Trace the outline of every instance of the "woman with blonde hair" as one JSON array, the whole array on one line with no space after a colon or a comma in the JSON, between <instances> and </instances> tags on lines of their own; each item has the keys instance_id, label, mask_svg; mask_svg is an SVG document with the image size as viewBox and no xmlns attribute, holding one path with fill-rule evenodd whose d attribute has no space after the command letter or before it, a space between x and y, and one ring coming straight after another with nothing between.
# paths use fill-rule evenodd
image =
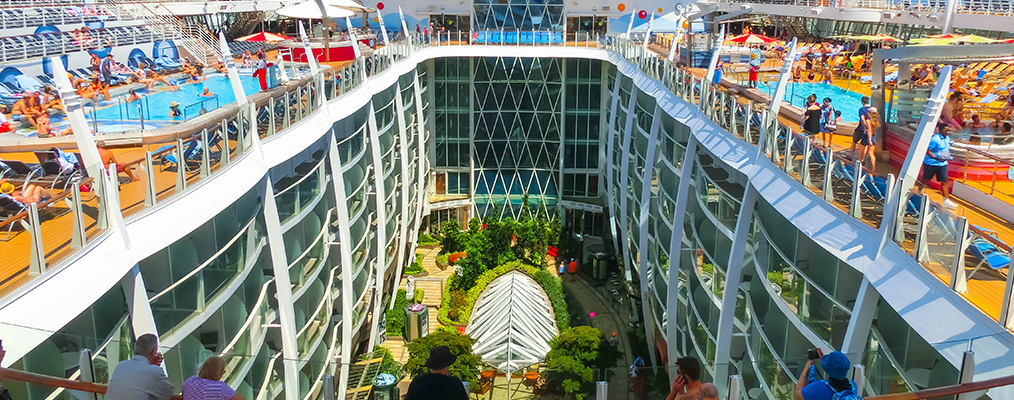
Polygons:
<instances>
[{"instance_id":1,"label":"woman with blonde hair","mask_svg":"<svg viewBox=\"0 0 1014 400\"><path fill-rule=\"evenodd\" d=\"M865 146L865 150L868 152L867 156L870 162L870 169L876 171L875 145L876 131L881 125L881 119L878 110L874 107L870 107L868 114L870 130L872 132L871 136L871 141L869 146Z\"/></svg>"},{"instance_id":2,"label":"woman with blonde hair","mask_svg":"<svg viewBox=\"0 0 1014 400\"><path fill-rule=\"evenodd\" d=\"M226 364L219 356L211 356L202 365L198 374L187 379L182 386L182 395L184 400L244 400L244 398L238 394L226 383L221 381L225 371Z\"/></svg>"}]
</instances>

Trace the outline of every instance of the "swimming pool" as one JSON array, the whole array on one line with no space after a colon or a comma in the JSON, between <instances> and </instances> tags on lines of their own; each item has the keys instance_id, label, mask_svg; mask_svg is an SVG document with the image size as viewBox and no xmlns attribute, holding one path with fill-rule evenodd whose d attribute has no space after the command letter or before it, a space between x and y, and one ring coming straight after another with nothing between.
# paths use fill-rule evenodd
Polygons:
<instances>
[{"instance_id":1,"label":"swimming pool","mask_svg":"<svg viewBox=\"0 0 1014 400\"><path fill-rule=\"evenodd\" d=\"M802 108L806 98L811 94L815 94L819 102L824 98L832 98L831 104L836 110L841 111L844 122L858 122L858 111L861 106L861 100L862 94L846 90L830 84L807 82L789 82L783 100L796 107ZM774 85L760 85L759 88L770 95L774 90Z\"/></svg>"},{"instance_id":2,"label":"swimming pool","mask_svg":"<svg viewBox=\"0 0 1014 400\"><path fill-rule=\"evenodd\" d=\"M115 96L110 103L103 102L93 111L90 106L85 106L84 111L88 120L96 119L100 121L119 120L139 120L141 115L147 120L162 121L183 121L195 118L202 114L200 110L211 111L225 105L235 102L235 96L227 76L220 74L211 75L203 82L180 85L178 91L166 90L163 85L157 84L153 93L143 89L136 90L142 99L132 103L125 103L126 96ZM248 95L260 92L259 79L241 75L240 79L245 93ZM175 117L170 115L170 104L177 102L183 115ZM206 86L214 96L208 98L200 96ZM103 108L103 103L109 104Z\"/></svg>"}]
</instances>

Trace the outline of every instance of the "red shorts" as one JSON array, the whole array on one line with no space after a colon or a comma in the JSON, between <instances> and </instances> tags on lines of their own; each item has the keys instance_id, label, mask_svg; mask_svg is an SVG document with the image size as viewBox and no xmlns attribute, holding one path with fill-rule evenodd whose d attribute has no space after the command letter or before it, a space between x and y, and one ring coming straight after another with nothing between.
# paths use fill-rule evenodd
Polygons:
<instances>
[{"instance_id":1,"label":"red shorts","mask_svg":"<svg viewBox=\"0 0 1014 400\"><path fill-rule=\"evenodd\" d=\"M758 79L758 73L756 69L751 68L749 72L749 80L752 81L757 81Z\"/></svg>"}]
</instances>

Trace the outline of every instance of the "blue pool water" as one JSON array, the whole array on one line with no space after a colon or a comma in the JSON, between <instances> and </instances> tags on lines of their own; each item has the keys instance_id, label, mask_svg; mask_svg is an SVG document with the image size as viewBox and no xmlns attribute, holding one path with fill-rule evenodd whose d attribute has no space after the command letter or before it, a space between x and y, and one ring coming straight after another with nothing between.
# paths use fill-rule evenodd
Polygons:
<instances>
[{"instance_id":1,"label":"blue pool water","mask_svg":"<svg viewBox=\"0 0 1014 400\"><path fill-rule=\"evenodd\" d=\"M833 99L831 103L834 108L842 113L842 117L845 122L859 122L858 111L861 106L861 100L862 94L846 90L830 84L805 82L789 82L783 100L796 107L802 108L806 98L811 94L815 94L819 102L825 97ZM760 85L760 89L769 94L773 94L774 86Z\"/></svg>"},{"instance_id":2,"label":"blue pool water","mask_svg":"<svg viewBox=\"0 0 1014 400\"><path fill-rule=\"evenodd\" d=\"M226 75L208 75L207 80L197 83L180 85L178 91L170 91L165 89L164 85L156 83L153 93L142 89L136 91L142 98L139 102L125 103L125 95L116 96L108 103L102 100L94 116L98 121L119 120L139 120L139 112L143 112L144 120L167 121L182 121L195 118L200 115L200 109L211 111L225 105L235 102L235 97L230 83ZM248 96L260 91L258 79L250 76L239 76L245 92ZM172 102L177 102L184 115L177 117L170 116L170 106ZM206 98L200 96L206 86L216 96ZM91 107L87 105L84 109L88 120L93 118Z\"/></svg>"}]
</instances>

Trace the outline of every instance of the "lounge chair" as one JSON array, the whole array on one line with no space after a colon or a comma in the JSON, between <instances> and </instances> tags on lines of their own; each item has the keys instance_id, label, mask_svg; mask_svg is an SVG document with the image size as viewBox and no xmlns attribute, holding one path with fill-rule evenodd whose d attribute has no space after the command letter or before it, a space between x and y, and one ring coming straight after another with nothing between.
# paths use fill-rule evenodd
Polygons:
<instances>
[{"instance_id":1,"label":"lounge chair","mask_svg":"<svg viewBox=\"0 0 1014 400\"><path fill-rule=\"evenodd\" d=\"M992 242L982 237L974 238L967 251L980 261L976 266L968 277L969 280L985 263L991 269L1003 275L999 270L1008 269L1008 275L1011 261L1010 255L1003 252Z\"/></svg>"},{"instance_id":2,"label":"lounge chair","mask_svg":"<svg viewBox=\"0 0 1014 400\"><path fill-rule=\"evenodd\" d=\"M0 161L6 168L7 177L23 178L27 178L35 173L36 170L40 168L38 165L29 166L23 162L14 160L0 160ZM10 176L13 172L14 176Z\"/></svg>"},{"instance_id":3,"label":"lounge chair","mask_svg":"<svg viewBox=\"0 0 1014 400\"><path fill-rule=\"evenodd\" d=\"M21 213L28 209L27 205L6 194L0 194L0 216L3 216L5 220ZM7 241L10 239L12 230L18 224L14 223L9 223L5 228L6 232L6 236L2 239L0 241Z\"/></svg>"}]
</instances>

